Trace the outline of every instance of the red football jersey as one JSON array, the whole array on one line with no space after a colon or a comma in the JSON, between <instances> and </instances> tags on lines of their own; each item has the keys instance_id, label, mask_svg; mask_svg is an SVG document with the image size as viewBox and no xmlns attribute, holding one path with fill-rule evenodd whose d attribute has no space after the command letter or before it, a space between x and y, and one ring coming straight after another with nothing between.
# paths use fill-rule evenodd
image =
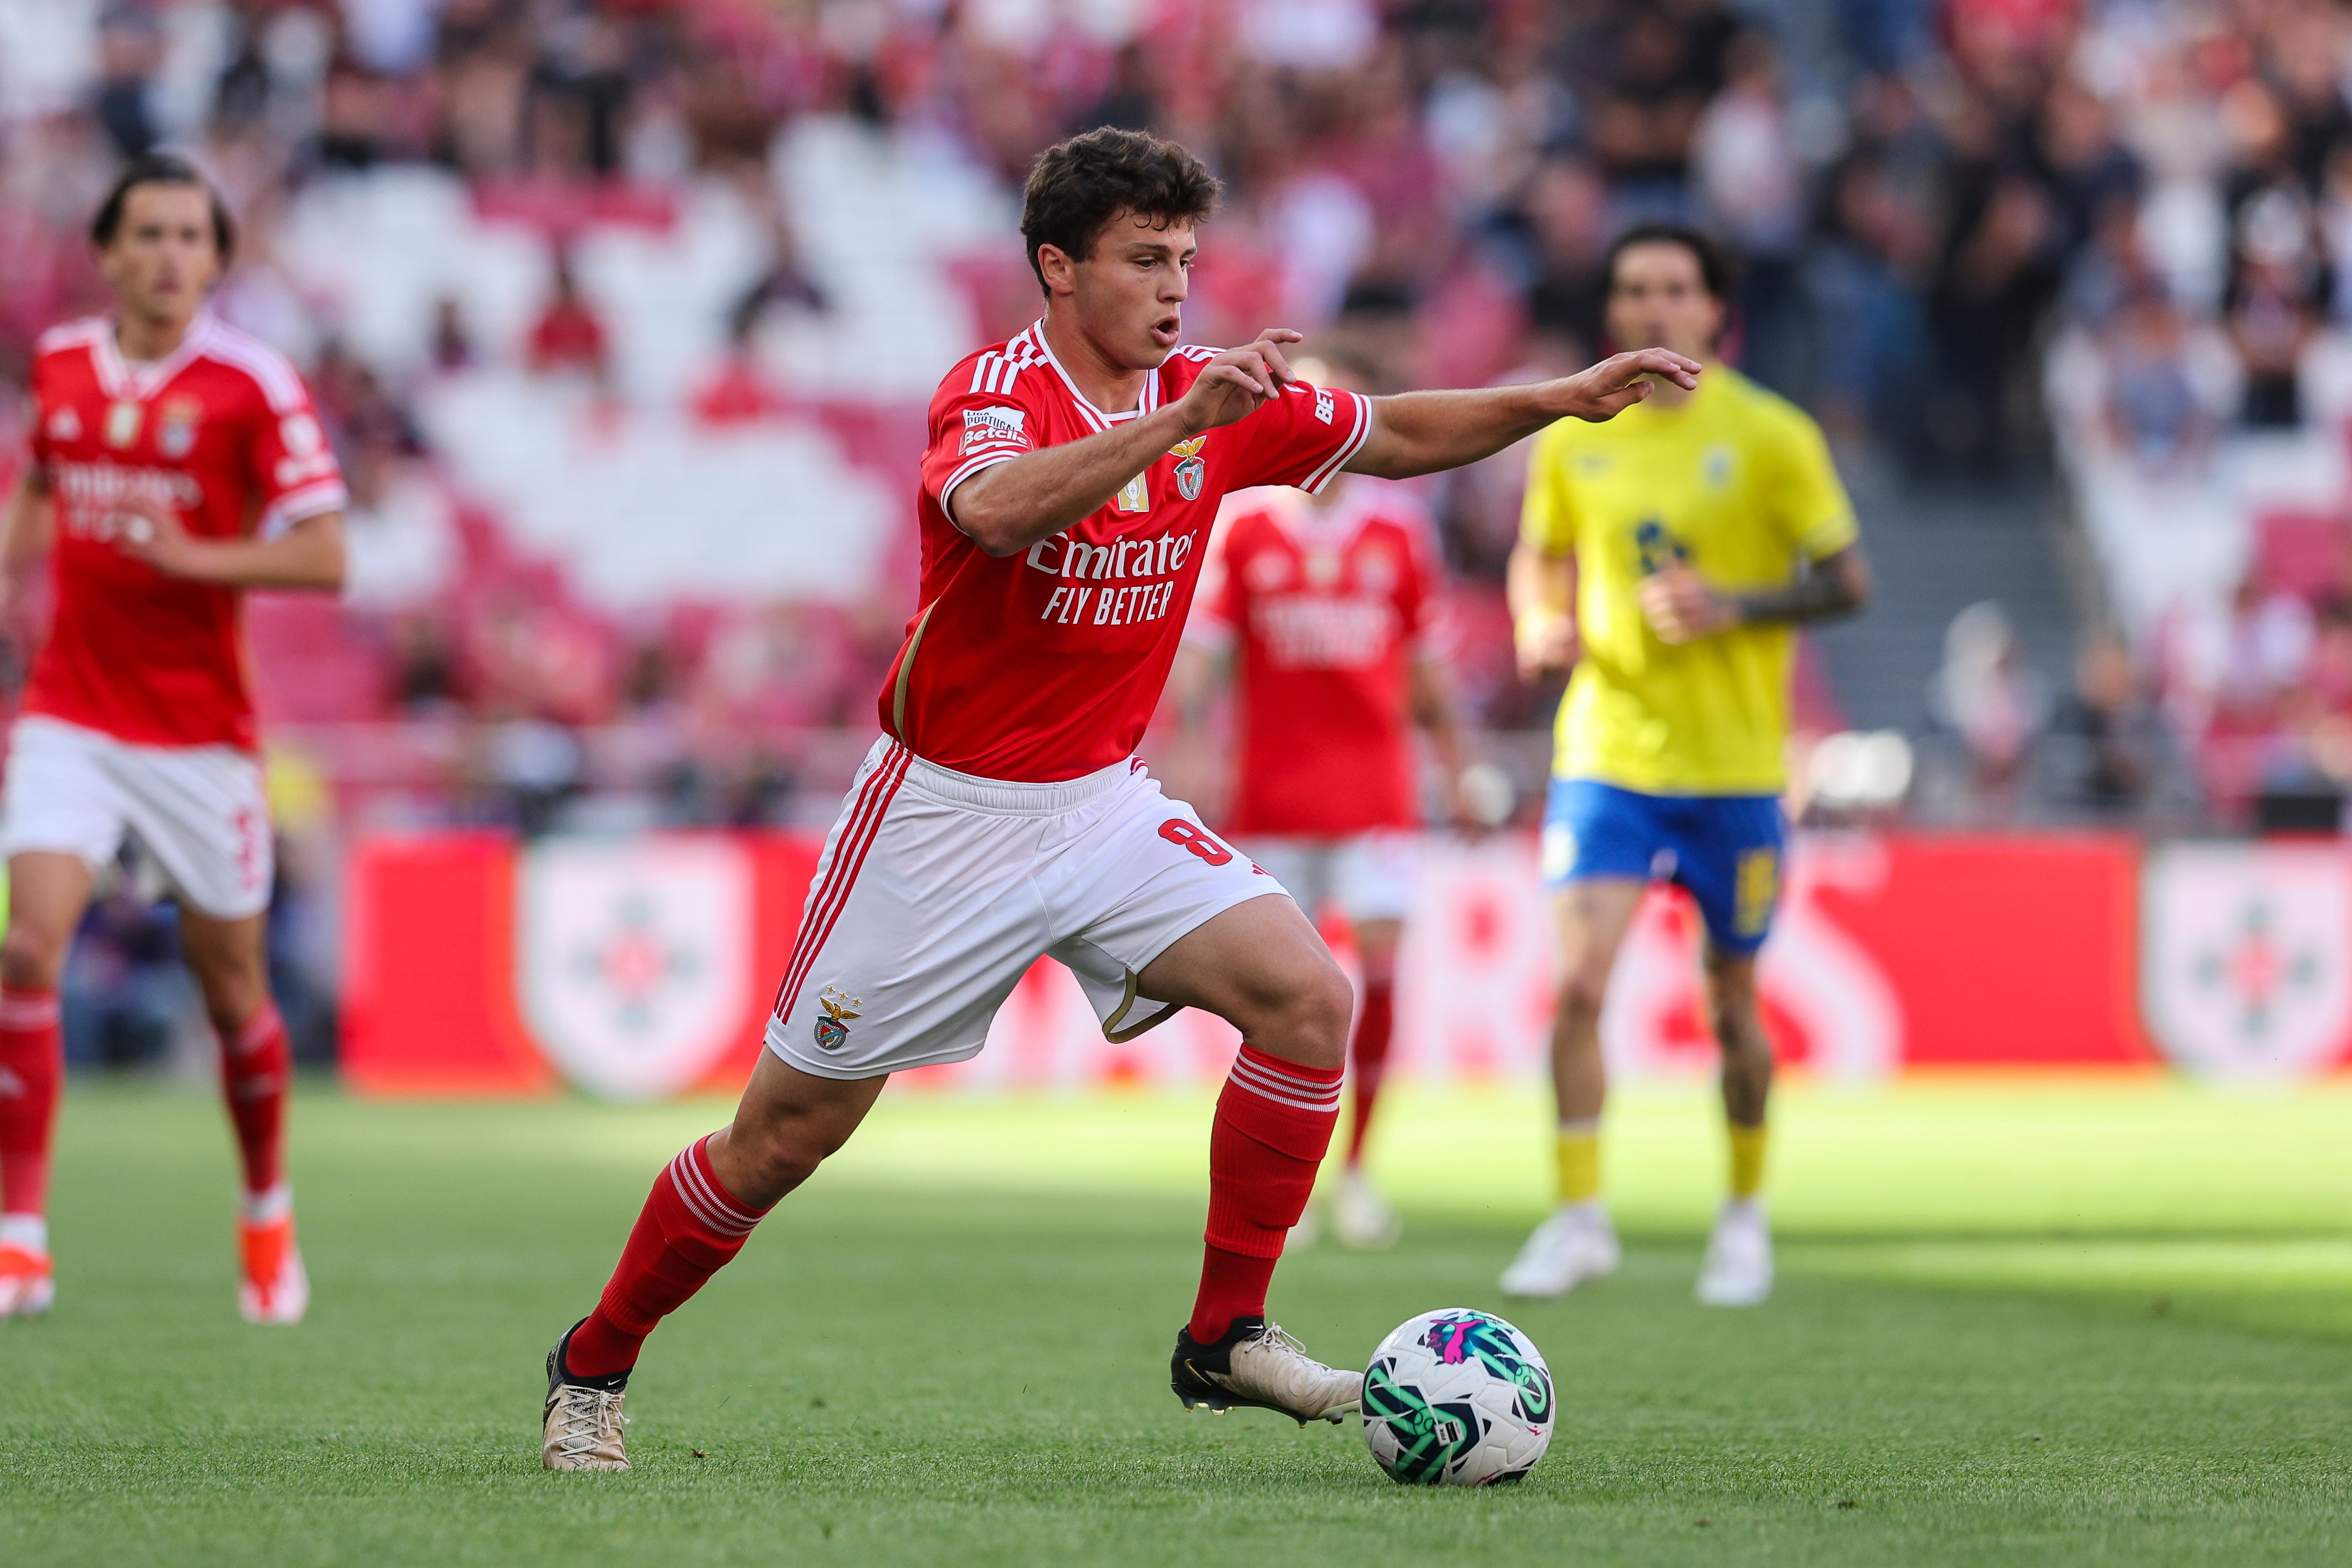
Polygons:
<instances>
[{"instance_id":1,"label":"red football jersey","mask_svg":"<svg viewBox=\"0 0 2352 1568\"><path fill-rule=\"evenodd\" d=\"M1236 497L1213 541L1190 634L1199 643L1234 647L1240 721L1236 783L1228 826L1233 832L1337 836L1419 823L1408 676L1412 652L1431 637L1438 578L1427 515L1402 486L1350 475L1344 493L1326 510L1284 491Z\"/></svg>"},{"instance_id":2,"label":"red football jersey","mask_svg":"<svg viewBox=\"0 0 2352 1568\"><path fill-rule=\"evenodd\" d=\"M1049 783L1078 777L1131 757L1164 687L1220 502L1227 491L1269 484L1317 488L1328 482L1370 434L1370 402L1352 393L1299 384L1240 421L1177 444L1092 516L1016 556L992 559L950 520L954 489L979 471L1046 446L1082 439L1181 399L1216 350L1181 348L1146 382L1139 408L1115 414L1094 408L1055 360L1040 322L1009 341L967 358L950 371L932 401L920 497L921 601L879 696L883 727L931 763L985 778Z\"/></svg>"},{"instance_id":3,"label":"red football jersey","mask_svg":"<svg viewBox=\"0 0 2352 1568\"><path fill-rule=\"evenodd\" d=\"M56 328L40 339L32 371L31 462L48 487L56 516L53 623L30 674L24 707L141 745L257 747L257 737L246 666L238 591L165 577L116 546L120 500L142 495L174 510L189 533L203 538L273 537L299 520L344 507L344 484L299 376L281 354L208 314L198 319L173 355L147 365L122 361L109 319L94 318Z\"/></svg>"}]
</instances>

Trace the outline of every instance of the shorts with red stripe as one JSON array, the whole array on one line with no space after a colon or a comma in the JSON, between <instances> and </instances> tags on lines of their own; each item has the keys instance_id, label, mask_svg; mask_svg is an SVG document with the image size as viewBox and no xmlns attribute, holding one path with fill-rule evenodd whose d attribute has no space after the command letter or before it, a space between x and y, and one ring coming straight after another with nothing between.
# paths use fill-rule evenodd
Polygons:
<instances>
[{"instance_id":1,"label":"shorts with red stripe","mask_svg":"<svg viewBox=\"0 0 2352 1568\"><path fill-rule=\"evenodd\" d=\"M1286 890L1202 826L1191 806L1168 799L1137 758L1062 783L990 780L933 766L887 737L869 752L826 841L765 1041L786 1063L820 1077L847 1080L971 1058L981 1051L994 1015L1036 957L1048 954L1073 970L1112 1040L1133 1038L1178 1010L1136 995L1136 976L1179 938L1235 904Z\"/></svg>"}]
</instances>

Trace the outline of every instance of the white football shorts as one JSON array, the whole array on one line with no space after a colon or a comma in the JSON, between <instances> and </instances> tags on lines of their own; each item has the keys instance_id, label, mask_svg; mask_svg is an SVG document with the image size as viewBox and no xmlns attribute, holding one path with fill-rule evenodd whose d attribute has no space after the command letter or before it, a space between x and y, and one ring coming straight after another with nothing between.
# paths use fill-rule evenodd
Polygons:
<instances>
[{"instance_id":1,"label":"white football shorts","mask_svg":"<svg viewBox=\"0 0 2352 1568\"><path fill-rule=\"evenodd\" d=\"M1312 919L1328 904L1337 905L1351 924L1407 918L1414 901L1419 861L1420 835L1403 830L1379 830L1336 839L1256 835L1240 841L1240 847L1288 890Z\"/></svg>"},{"instance_id":2,"label":"white football shorts","mask_svg":"<svg viewBox=\"0 0 2352 1568\"><path fill-rule=\"evenodd\" d=\"M1138 758L1060 784L996 781L938 768L886 737L867 755L823 851L765 1042L784 1061L815 1076L846 1081L971 1058L981 1051L994 1015L1037 956L1049 954L1073 970L1111 1040L1130 1040L1179 1010L1136 995L1137 975L1178 939L1229 908L1284 888L1204 828L1190 806L1168 799Z\"/></svg>"},{"instance_id":3,"label":"white football shorts","mask_svg":"<svg viewBox=\"0 0 2352 1568\"><path fill-rule=\"evenodd\" d=\"M268 904L275 866L262 765L255 756L230 746L161 747L136 745L43 715L26 715L12 726L0 813L0 855L39 851L77 854L98 873L113 864L127 833L158 866L184 904L219 920L238 919L258 913Z\"/></svg>"}]
</instances>

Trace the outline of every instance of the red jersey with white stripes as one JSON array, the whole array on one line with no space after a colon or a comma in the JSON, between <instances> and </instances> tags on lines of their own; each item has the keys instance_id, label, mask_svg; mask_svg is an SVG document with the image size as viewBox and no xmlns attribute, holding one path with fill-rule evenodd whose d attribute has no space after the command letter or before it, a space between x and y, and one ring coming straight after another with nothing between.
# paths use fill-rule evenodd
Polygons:
<instances>
[{"instance_id":1,"label":"red jersey with white stripes","mask_svg":"<svg viewBox=\"0 0 2352 1568\"><path fill-rule=\"evenodd\" d=\"M1355 393L1299 384L1239 421L1178 444L1080 523L1010 558L990 558L950 520L955 489L982 470L1050 445L1079 440L1181 399L1216 349L1181 348L1147 380L1137 409L1108 413L1092 406L1052 355L1040 322L1009 341L969 357L947 375L932 402L921 486L921 602L879 697L882 725L923 759L991 779L1049 782L1079 777L1129 758L1139 741L1167 679L1221 499L1229 491L1270 484L1319 489L1370 436L1371 404Z\"/></svg>"},{"instance_id":2,"label":"red jersey with white stripes","mask_svg":"<svg viewBox=\"0 0 2352 1568\"><path fill-rule=\"evenodd\" d=\"M1198 643L1234 649L1240 739L1230 831L1334 837L1419 823L1410 713L1410 659L1431 641L1439 576L1429 518L1403 486L1348 475L1345 492L1329 507L1316 507L1291 491L1234 497L1212 546L1189 636Z\"/></svg>"},{"instance_id":3,"label":"red jersey with white stripes","mask_svg":"<svg viewBox=\"0 0 2352 1568\"><path fill-rule=\"evenodd\" d=\"M190 534L203 538L272 537L301 519L344 507L344 483L299 376L279 352L205 314L168 358L142 365L122 360L109 320L91 319L56 328L40 339L32 371L31 464L55 505L54 622L31 671L23 707L141 745L257 745L237 591L168 578L118 548L121 500L142 496L173 511Z\"/></svg>"}]
</instances>

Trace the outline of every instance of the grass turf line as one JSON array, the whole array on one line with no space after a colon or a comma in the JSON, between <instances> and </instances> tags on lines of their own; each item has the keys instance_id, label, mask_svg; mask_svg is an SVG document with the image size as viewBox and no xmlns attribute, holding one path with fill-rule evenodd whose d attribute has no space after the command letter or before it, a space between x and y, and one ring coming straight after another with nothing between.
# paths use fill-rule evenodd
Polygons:
<instances>
[{"instance_id":1,"label":"grass turf line","mask_svg":"<svg viewBox=\"0 0 2352 1568\"><path fill-rule=\"evenodd\" d=\"M2040 1563L2340 1563L2351 1555L2352 1267L2344 1237L2352 1092L2221 1098L2151 1082L1917 1084L1861 1096L1798 1088L1780 1100L1774 1191L1784 1237L1782 1291L1757 1312L1707 1312L1687 1294L1722 1159L1702 1092L1688 1086L1622 1095L1610 1124L1609 1173L1633 1245L1622 1277L1555 1303L1504 1308L1544 1346L1564 1396L1553 1453L1526 1487L1498 1493L1405 1490L1378 1476L1353 1430L1182 1414L1165 1387L1164 1359L1196 1267L1204 1100L886 1100L874 1125L652 1343L632 1403L632 1476L548 1477L534 1468L540 1355L593 1296L654 1168L722 1106L370 1105L310 1092L296 1104L294 1169L318 1304L298 1331L250 1330L234 1320L226 1134L203 1097L110 1088L70 1095L58 1185L60 1309L48 1322L0 1325L0 1563L338 1563L1093 1562ZM1286 1262L1274 1305L1316 1351L1351 1361L1412 1311L1499 1301L1492 1279L1540 1202L1541 1111L1534 1095L1405 1092L1379 1155L1410 1219L1404 1245L1374 1258L1320 1249Z\"/></svg>"}]
</instances>

